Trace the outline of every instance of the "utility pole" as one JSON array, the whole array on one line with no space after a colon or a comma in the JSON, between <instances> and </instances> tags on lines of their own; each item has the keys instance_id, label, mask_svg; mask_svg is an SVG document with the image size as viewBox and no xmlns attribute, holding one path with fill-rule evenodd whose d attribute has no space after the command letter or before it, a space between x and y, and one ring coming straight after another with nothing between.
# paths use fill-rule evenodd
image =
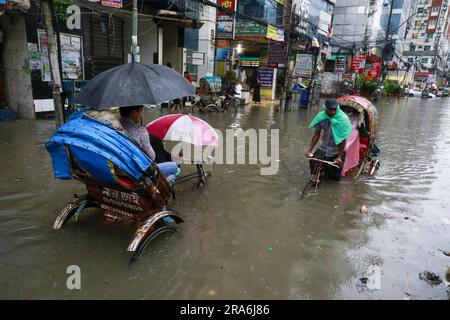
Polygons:
<instances>
[{"instance_id":1,"label":"utility pole","mask_svg":"<svg viewBox=\"0 0 450 320\"><path fill-rule=\"evenodd\" d=\"M133 0L132 19L132 59L131 61L135 62L133 61L139 62L138 53L138 17L137 4L137 0Z\"/></svg>"},{"instance_id":2,"label":"utility pole","mask_svg":"<svg viewBox=\"0 0 450 320\"><path fill-rule=\"evenodd\" d=\"M390 3L390 13L389 13L387 29L386 28L385 42L386 42L384 46L382 63L381 68L382 72L381 73L381 80L383 81L386 75L387 71L387 69L385 65L386 64L387 54L387 47L391 48L391 44L389 43L388 42L390 33L391 21L393 10L394 4L394 0L391 0Z\"/></svg>"},{"instance_id":3,"label":"utility pole","mask_svg":"<svg viewBox=\"0 0 450 320\"><path fill-rule=\"evenodd\" d=\"M283 95L281 103L281 111L285 111L286 107L287 97L287 92L289 85L289 62L292 46L292 35L295 29L296 23L294 23L295 17L295 15L296 5L293 5L290 16L290 28L288 34L288 38L286 50L285 67L285 74L283 90Z\"/></svg>"},{"instance_id":4,"label":"utility pole","mask_svg":"<svg viewBox=\"0 0 450 320\"><path fill-rule=\"evenodd\" d=\"M48 44L48 49L49 59L52 76L52 89L55 112L55 120L56 128L60 127L64 122L64 112L61 93L62 93L62 83L59 64L57 44L56 43L56 38L54 32L52 15L49 4L50 0L42 1L42 11L47 34Z\"/></svg>"}]
</instances>

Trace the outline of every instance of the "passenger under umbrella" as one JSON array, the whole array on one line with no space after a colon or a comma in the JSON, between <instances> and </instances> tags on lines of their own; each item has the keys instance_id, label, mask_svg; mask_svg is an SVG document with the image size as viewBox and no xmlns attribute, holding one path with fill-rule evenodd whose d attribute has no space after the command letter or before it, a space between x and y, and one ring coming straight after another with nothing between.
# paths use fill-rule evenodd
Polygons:
<instances>
[{"instance_id":1,"label":"passenger under umbrella","mask_svg":"<svg viewBox=\"0 0 450 320\"><path fill-rule=\"evenodd\" d=\"M176 163L171 161L167 162L158 163L156 154L150 142L150 138L146 129L144 126L140 125L142 116L143 106L131 106L129 107L120 107L119 110L121 115L120 122L124 130L124 133L146 153L157 165L161 171L168 180L175 181L176 176L180 174L180 170Z\"/></svg>"}]
</instances>

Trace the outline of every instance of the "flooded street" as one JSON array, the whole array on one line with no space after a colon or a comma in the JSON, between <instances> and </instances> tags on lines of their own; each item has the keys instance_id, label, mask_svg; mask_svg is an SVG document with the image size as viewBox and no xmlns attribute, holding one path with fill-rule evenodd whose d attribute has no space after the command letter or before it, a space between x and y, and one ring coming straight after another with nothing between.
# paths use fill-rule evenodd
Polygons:
<instances>
[{"instance_id":1,"label":"flooded street","mask_svg":"<svg viewBox=\"0 0 450 320\"><path fill-rule=\"evenodd\" d=\"M444 284L433 286L418 278L419 273L426 270L436 273L443 279L450 264L450 258L438 250L450 251L450 99L405 99L383 100L377 104L380 118L378 144L381 150L382 166L375 178L343 179L340 183L328 181L322 184L318 193L301 200L298 196L309 177L308 163L303 155L310 143L313 132L307 127L318 109L279 113L269 106L249 106L236 112L199 115L214 127L223 131L228 128L280 129L280 166L277 176L260 176L261 165L218 165L208 168L212 175L207 186L196 191L191 190L189 183L177 188L177 198L171 204L186 222L179 227L179 233L161 237L152 244L136 264L128 266L130 255L126 250L135 228L125 225L111 225L103 222L100 211L92 209L83 214L78 225L71 220L58 233L52 230L54 220L61 209L77 194L84 193L84 186L79 182L54 179L50 158L44 146L54 131L54 122L45 120L0 122L0 181L0 298L67 299L402 299L448 299L448 293ZM381 270L380 290L361 289L360 281L374 265ZM81 290L68 290L66 268L77 264L81 269ZM166 109L153 109L145 111L145 124L164 113ZM362 215L358 209L365 204L369 210Z\"/></svg>"}]
</instances>

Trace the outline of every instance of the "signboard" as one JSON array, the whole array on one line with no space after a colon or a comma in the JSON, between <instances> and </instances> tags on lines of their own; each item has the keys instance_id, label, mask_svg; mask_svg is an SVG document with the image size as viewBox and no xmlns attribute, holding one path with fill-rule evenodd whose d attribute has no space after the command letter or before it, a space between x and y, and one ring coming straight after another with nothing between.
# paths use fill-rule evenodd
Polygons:
<instances>
[{"instance_id":1,"label":"signboard","mask_svg":"<svg viewBox=\"0 0 450 320\"><path fill-rule=\"evenodd\" d=\"M226 48L217 48L216 51L216 60L219 61L225 61L230 59L232 55L232 49Z\"/></svg>"},{"instance_id":2,"label":"signboard","mask_svg":"<svg viewBox=\"0 0 450 320\"><path fill-rule=\"evenodd\" d=\"M276 41L277 41L277 28L274 26L269 24L267 27L267 33L266 37L269 39Z\"/></svg>"},{"instance_id":3,"label":"signboard","mask_svg":"<svg viewBox=\"0 0 450 320\"><path fill-rule=\"evenodd\" d=\"M284 41L284 30L269 24L267 27L267 32L266 37L269 39L276 41Z\"/></svg>"},{"instance_id":4,"label":"signboard","mask_svg":"<svg viewBox=\"0 0 450 320\"><path fill-rule=\"evenodd\" d=\"M380 62L374 62L370 67L370 68L368 72L368 76L372 78L379 78L380 74L381 64Z\"/></svg>"},{"instance_id":5,"label":"signboard","mask_svg":"<svg viewBox=\"0 0 450 320\"><path fill-rule=\"evenodd\" d=\"M122 2L122 0L101 0L101 5L106 6L118 8L122 8L123 7Z\"/></svg>"},{"instance_id":6,"label":"signboard","mask_svg":"<svg viewBox=\"0 0 450 320\"><path fill-rule=\"evenodd\" d=\"M45 30L39 29L38 30L38 37L39 51L41 55L41 73L42 81L46 82L50 82L52 79L48 50L48 40L47 35Z\"/></svg>"},{"instance_id":7,"label":"signboard","mask_svg":"<svg viewBox=\"0 0 450 320\"><path fill-rule=\"evenodd\" d=\"M268 97L273 100L274 99L276 80L276 70L278 69L268 68L260 68L259 71L259 77L258 79L260 83L261 93L262 96Z\"/></svg>"},{"instance_id":8,"label":"signboard","mask_svg":"<svg viewBox=\"0 0 450 320\"><path fill-rule=\"evenodd\" d=\"M234 39L234 35L235 21L233 17L225 12L217 10L217 30L216 39ZM218 0L217 4L219 6L232 11L236 11L236 0Z\"/></svg>"},{"instance_id":9,"label":"signboard","mask_svg":"<svg viewBox=\"0 0 450 320\"><path fill-rule=\"evenodd\" d=\"M62 65L63 79L76 80L82 80L83 78L82 53L81 42L81 37L79 36L64 34L60 34L61 54L61 59Z\"/></svg>"},{"instance_id":10,"label":"signboard","mask_svg":"<svg viewBox=\"0 0 450 320\"><path fill-rule=\"evenodd\" d=\"M274 69L270 68L260 68L259 71L259 79L261 87L261 89L271 89L272 87L273 79Z\"/></svg>"},{"instance_id":11,"label":"signboard","mask_svg":"<svg viewBox=\"0 0 450 320\"><path fill-rule=\"evenodd\" d=\"M285 42L281 42L275 41L270 40L269 44L268 65L275 68L280 67L284 67L284 65L286 57L286 44Z\"/></svg>"},{"instance_id":12,"label":"signboard","mask_svg":"<svg viewBox=\"0 0 450 320\"><path fill-rule=\"evenodd\" d=\"M259 67L260 65L260 58L258 57L242 57L238 60L240 61L240 65L244 67Z\"/></svg>"},{"instance_id":13,"label":"signboard","mask_svg":"<svg viewBox=\"0 0 450 320\"><path fill-rule=\"evenodd\" d=\"M267 27L262 25L255 21L237 21L236 24L236 36L234 36L238 39L243 38L265 38L267 34Z\"/></svg>"},{"instance_id":14,"label":"signboard","mask_svg":"<svg viewBox=\"0 0 450 320\"><path fill-rule=\"evenodd\" d=\"M296 59L296 61L294 71L294 77L308 78L311 77L312 69L312 56L308 54L297 54Z\"/></svg>"},{"instance_id":15,"label":"signboard","mask_svg":"<svg viewBox=\"0 0 450 320\"><path fill-rule=\"evenodd\" d=\"M6 4L6 0L0 0L0 4Z\"/></svg>"},{"instance_id":16,"label":"signboard","mask_svg":"<svg viewBox=\"0 0 450 320\"><path fill-rule=\"evenodd\" d=\"M360 53L360 54L353 57L351 71L354 72L359 72L357 73L362 74L364 73L365 61L366 57L365 53Z\"/></svg>"},{"instance_id":17,"label":"signboard","mask_svg":"<svg viewBox=\"0 0 450 320\"><path fill-rule=\"evenodd\" d=\"M431 84L435 82L436 80L436 75L434 74L429 74L427 78L427 79L426 83L429 84Z\"/></svg>"},{"instance_id":18,"label":"signboard","mask_svg":"<svg viewBox=\"0 0 450 320\"><path fill-rule=\"evenodd\" d=\"M224 48L232 46L231 45L231 44L229 40L217 40L216 43L216 47L220 47Z\"/></svg>"}]
</instances>

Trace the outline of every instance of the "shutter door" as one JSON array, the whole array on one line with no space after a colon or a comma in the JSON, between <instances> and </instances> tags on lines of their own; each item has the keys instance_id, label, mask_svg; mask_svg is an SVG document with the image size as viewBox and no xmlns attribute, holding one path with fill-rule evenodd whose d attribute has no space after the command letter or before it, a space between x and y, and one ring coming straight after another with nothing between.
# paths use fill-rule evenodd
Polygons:
<instances>
[{"instance_id":1,"label":"shutter door","mask_svg":"<svg viewBox=\"0 0 450 320\"><path fill-rule=\"evenodd\" d=\"M97 16L92 14L91 18L92 38L92 71L94 76L104 71L119 65L123 64L124 43L123 42L123 23L121 19L113 16L105 15Z\"/></svg>"}]
</instances>

